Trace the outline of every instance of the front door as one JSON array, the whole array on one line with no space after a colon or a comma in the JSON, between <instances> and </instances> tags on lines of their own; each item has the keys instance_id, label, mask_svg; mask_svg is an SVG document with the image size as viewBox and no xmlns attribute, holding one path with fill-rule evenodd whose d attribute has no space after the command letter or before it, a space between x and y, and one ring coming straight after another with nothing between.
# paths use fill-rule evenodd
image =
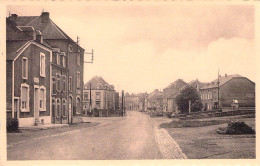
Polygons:
<instances>
[{"instance_id":1,"label":"front door","mask_svg":"<svg viewBox=\"0 0 260 166\"><path fill-rule=\"evenodd\" d=\"M34 111L35 123L39 123L39 88L37 87L35 87L34 92Z\"/></svg>"},{"instance_id":2,"label":"front door","mask_svg":"<svg viewBox=\"0 0 260 166\"><path fill-rule=\"evenodd\" d=\"M69 115L68 117L69 119L68 118L69 124L72 124L72 97L69 97Z\"/></svg>"},{"instance_id":3,"label":"front door","mask_svg":"<svg viewBox=\"0 0 260 166\"><path fill-rule=\"evenodd\" d=\"M18 119L19 115L18 117L19 109L19 99L14 99L14 118L17 119Z\"/></svg>"},{"instance_id":4,"label":"front door","mask_svg":"<svg viewBox=\"0 0 260 166\"><path fill-rule=\"evenodd\" d=\"M52 123L55 123L55 118L56 118L55 114L56 110L56 102L54 98L52 101Z\"/></svg>"}]
</instances>

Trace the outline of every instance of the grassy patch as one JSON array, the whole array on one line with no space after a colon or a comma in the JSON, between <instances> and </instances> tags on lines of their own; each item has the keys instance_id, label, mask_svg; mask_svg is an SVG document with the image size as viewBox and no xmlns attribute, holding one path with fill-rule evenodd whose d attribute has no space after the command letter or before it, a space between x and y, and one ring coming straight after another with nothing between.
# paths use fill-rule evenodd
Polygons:
<instances>
[{"instance_id":1,"label":"grassy patch","mask_svg":"<svg viewBox=\"0 0 260 166\"><path fill-rule=\"evenodd\" d=\"M185 120L181 121L173 121L169 123L163 123L159 126L162 128L177 128L194 127L200 127L214 125L222 124L230 122L229 120L212 120L200 121L188 120Z\"/></svg>"}]
</instances>

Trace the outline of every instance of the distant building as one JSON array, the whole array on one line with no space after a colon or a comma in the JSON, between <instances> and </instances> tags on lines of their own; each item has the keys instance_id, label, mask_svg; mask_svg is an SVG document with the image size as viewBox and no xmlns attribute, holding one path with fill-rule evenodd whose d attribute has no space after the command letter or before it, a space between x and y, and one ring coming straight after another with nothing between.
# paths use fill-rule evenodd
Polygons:
<instances>
[{"instance_id":1,"label":"distant building","mask_svg":"<svg viewBox=\"0 0 260 166\"><path fill-rule=\"evenodd\" d=\"M83 111L85 115L91 114L93 110L96 109L98 110L98 114L101 116L107 115L106 114L108 109L109 110L115 110L116 106L116 102L114 86L113 85L109 85L102 77L95 76L84 85L84 89L83 91L84 95L83 102ZM90 94L91 92L91 96L90 98Z\"/></svg>"},{"instance_id":2,"label":"distant building","mask_svg":"<svg viewBox=\"0 0 260 166\"><path fill-rule=\"evenodd\" d=\"M188 84L181 79L177 79L176 81L172 83L167 87L163 89L163 111L166 112L174 112L178 111L176 101L176 97L179 93L181 89L187 85Z\"/></svg>"},{"instance_id":3,"label":"distant building","mask_svg":"<svg viewBox=\"0 0 260 166\"><path fill-rule=\"evenodd\" d=\"M225 76L219 77L219 108L231 107L231 104L235 102L236 100L236 104L240 107L255 107L255 83L245 77L243 77L237 74L235 75L228 75L226 74ZM202 101L204 108L204 110L208 110L217 109L218 107L218 78L210 83L207 84L207 86L200 88L200 93Z\"/></svg>"},{"instance_id":4,"label":"distant building","mask_svg":"<svg viewBox=\"0 0 260 166\"><path fill-rule=\"evenodd\" d=\"M130 94L126 93L124 97L125 99L125 109L128 111L139 111L140 108L139 103L140 105L139 100L139 96L135 94L128 95Z\"/></svg>"},{"instance_id":5,"label":"distant building","mask_svg":"<svg viewBox=\"0 0 260 166\"><path fill-rule=\"evenodd\" d=\"M145 111L149 111L148 112L152 110L154 111L157 110L161 109L162 98L163 92L162 92L157 89L154 90L154 91L147 95L146 99L145 100Z\"/></svg>"}]
</instances>

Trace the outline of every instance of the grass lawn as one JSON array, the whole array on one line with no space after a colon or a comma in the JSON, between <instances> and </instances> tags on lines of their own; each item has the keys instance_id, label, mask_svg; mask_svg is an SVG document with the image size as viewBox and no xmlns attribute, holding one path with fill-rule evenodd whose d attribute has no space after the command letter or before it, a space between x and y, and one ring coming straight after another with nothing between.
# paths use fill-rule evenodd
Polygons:
<instances>
[{"instance_id":1,"label":"grass lawn","mask_svg":"<svg viewBox=\"0 0 260 166\"><path fill-rule=\"evenodd\" d=\"M190 120L185 122L179 121L174 121L170 123L168 119L164 121L162 119L155 119L158 126L165 128L178 144L187 157L191 159L241 159L245 159L256 158L255 150L256 146L256 140L254 134L246 135L227 135L217 134L216 131L219 127L226 127L228 122L235 120L244 121L250 126L255 129L255 118L243 118L240 116L236 116L232 117L209 118L201 120ZM177 125L178 122L181 125ZM160 120L160 124L158 121ZM201 127L194 127L199 126Z\"/></svg>"}]
</instances>

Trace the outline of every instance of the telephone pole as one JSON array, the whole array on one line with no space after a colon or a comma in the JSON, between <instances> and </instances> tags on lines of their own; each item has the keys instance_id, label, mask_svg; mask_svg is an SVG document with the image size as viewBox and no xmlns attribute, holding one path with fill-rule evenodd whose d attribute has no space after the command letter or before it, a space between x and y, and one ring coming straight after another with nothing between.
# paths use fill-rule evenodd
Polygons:
<instances>
[{"instance_id":1,"label":"telephone pole","mask_svg":"<svg viewBox=\"0 0 260 166\"><path fill-rule=\"evenodd\" d=\"M220 85L219 76L219 68L218 70L218 83L217 81L218 85L218 111L219 109L220 104L219 101L219 88L220 90L219 83Z\"/></svg>"},{"instance_id":2,"label":"telephone pole","mask_svg":"<svg viewBox=\"0 0 260 166\"><path fill-rule=\"evenodd\" d=\"M124 90L122 90L122 116L124 116Z\"/></svg>"}]
</instances>

